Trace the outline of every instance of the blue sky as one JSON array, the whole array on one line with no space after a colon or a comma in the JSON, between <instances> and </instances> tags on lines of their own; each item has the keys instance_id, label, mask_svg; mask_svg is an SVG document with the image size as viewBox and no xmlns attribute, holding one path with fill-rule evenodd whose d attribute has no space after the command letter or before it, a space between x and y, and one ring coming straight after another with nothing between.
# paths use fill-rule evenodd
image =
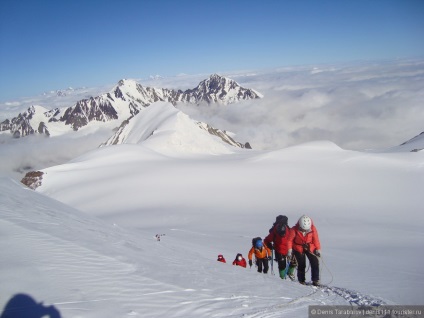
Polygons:
<instances>
[{"instance_id":1,"label":"blue sky","mask_svg":"<svg viewBox=\"0 0 424 318\"><path fill-rule=\"evenodd\" d=\"M420 58L424 56L424 0L341 0L245 1L131 0L112 1L102 0L0 0L0 102L19 97L35 95L50 90L82 86L94 86L114 83L123 78L143 78L153 75L171 76L183 73L192 74L268 68L292 65L333 63L373 59Z\"/></svg>"}]
</instances>

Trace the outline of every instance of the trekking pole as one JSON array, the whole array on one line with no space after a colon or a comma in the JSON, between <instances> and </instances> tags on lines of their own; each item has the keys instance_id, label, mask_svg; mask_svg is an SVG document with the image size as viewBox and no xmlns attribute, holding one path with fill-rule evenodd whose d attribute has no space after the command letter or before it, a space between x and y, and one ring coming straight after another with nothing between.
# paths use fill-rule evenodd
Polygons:
<instances>
[{"instance_id":1,"label":"trekking pole","mask_svg":"<svg viewBox=\"0 0 424 318\"><path fill-rule=\"evenodd\" d=\"M271 274L274 275L275 275L274 272L273 268L274 256L274 251L272 248L271 253L272 254L271 258L272 256L271 261Z\"/></svg>"},{"instance_id":2,"label":"trekking pole","mask_svg":"<svg viewBox=\"0 0 424 318\"><path fill-rule=\"evenodd\" d=\"M289 259L288 261L286 257L286 269L285 267L283 278L286 279L286 278L290 264L291 263Z\"/></svg>"}]
</instances>

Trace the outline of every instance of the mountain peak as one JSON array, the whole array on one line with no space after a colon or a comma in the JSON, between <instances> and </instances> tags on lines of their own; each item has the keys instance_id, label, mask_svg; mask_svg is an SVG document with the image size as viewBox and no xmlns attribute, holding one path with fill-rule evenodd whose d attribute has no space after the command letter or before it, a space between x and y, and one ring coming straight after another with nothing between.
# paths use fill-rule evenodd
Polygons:
<instances>
[{"instance_id":1,"label":"mountain peak","mask_svg":"<svg viewBox=\"0 0 424 318\"><path fill-rule=\"evenodd\" d=\"M92 122L106 122L114 120L126 120L136 115L144 108L156 102L169 102L175 105L180 102L198 105L202 103L215 103L226 105L245 100L260 98L263 96L253 90L242 87L233 80L214 73L204 80L195 88L184 91L162 88L144 87L134 79L121 79L112 91L99 96L82 99L73 106L62 109L57 109L50 111L45 110L41 111L33 107L23 114L0 123L0 131L8 130L13 134L20 137L39 132L44 133L48 131L53 136L57 133L62 133L62 128L58 128L59 122L75 131ZM57 132L50 129L54 122ZM35 113L42 113L44 116L33 116Z\"/></svg>"},{"instance_id":2,"label":"mountain peak","mask_svg":"<svg viewBox=\"0 0 424 318\"><path fill-rule=\"evenodd\" d=\"M234 88L240 85L233 80L220 75L215 73L215 74L210 75L210 77L202 82L209 83L209 88L213 88L215 87L219 88L219 85L227 85L231 88Z\"/></svg>"},{"instance_id":3,"label":"mountain peak","mask_svg":"<svg viewBox=\"0 0 424 318\"><path fill-rule=\"evenodd\" d=\"M206 79L202 82L234 82L235 84L235 81L231 79L224 76L222 76L216 73L213 74L209 76L210 77Z\"/></svg>"},{"instance_id":4,"label":"mountain peak","mask_svg":"<svg viewBox=\"0 0 424 318\"><path fill-rule=\"evenodd\" d=\"M106 146L118 144L137 144L141 143L145 146L158 152L169 155L177 153L179 154L208 153L229 153L233 151L232 147L241 148L252 148L247 144L243 144L234 140L227 132L212 127L205 123L195 121L181 111L175 108L171 103L165 102L158 102L146 108L139 115L135 116L124 122L115 134L101 146Z\"/></svg>"},{"instance_id":5,"label":"mountain peak","mask_svg":"<svg viewBox=\"0 0 424 318\"><path fill-rule=\"evenodd\" d=\"M216 73L212 74L211 74L209 78L209 79L214 80L219 80L223 79L230 80L232 79L227 78Z\"/></svg>"},{"instance_id":6,"label":"mountain peak","mask_svg":"<svg viewBox=\"0 0 424 318\"><path fill-rule=\"evenodd\" d=\"M132 79L122 79L118 82L118 86L120 87L123 86L134 86L139 85L137 81Z\"/></svg>"},{"instance_id":7,"label":"mountain peak","mask_svg":"<svg viewBox=\"0 0 424 318\"><path fill-rule=\"evenodd\" d=\"M211 75L208 79L203 80L195 89L186 91L190 95L196 97L197 102L218 103L226 105L234 103L243 100L260 98L263 96L251 89L248 89L241 86L235 81L215 73Z\"/></svg>"}]
</instances>

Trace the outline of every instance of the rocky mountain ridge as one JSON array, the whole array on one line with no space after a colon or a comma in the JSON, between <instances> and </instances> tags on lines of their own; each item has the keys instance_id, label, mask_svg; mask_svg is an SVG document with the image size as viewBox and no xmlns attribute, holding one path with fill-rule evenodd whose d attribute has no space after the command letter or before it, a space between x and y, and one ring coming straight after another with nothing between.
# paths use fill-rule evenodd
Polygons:
<instances>
[{"instance_id":1,"label":"rocky mountain ridge","mask_svg":"<svg viewBox=\"0 0 424 318\"><path fill-rule=\"evenodd\" d=\"M67 126L72 130L76 131L92 122L109 122L115 120L125 121L139 113L141 109L159 101L171 102L174 106L178 103L187 103L197 105L204 103L218 103L224 105L261 97L263 96L253 90L242 87L234 81L228 78L213 73L208 79L203 81L195 88L184 91L161 88L145 87L135 81L123 79L119 81L117 86L107 93L98 96L80 100L73 106L65 108L57 108L50 110L33 106L11 119L7 119L0 123L0 131L9 131L16 138L22 137L34 134L54 135L53 126Z\"/></svg>"}]
</instances>

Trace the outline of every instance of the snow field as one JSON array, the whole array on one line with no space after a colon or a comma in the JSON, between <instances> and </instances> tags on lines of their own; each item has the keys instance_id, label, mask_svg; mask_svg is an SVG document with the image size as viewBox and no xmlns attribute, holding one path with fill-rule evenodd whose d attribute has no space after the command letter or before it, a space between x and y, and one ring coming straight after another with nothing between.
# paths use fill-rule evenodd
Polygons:
<instances>
[{"instance_id":1,"label":"snow field","mask_svg":"<svg viewBox=\"0 0 424 318\"><path fill-rule=\"evenodd\" d=\"M247 317L279 317L282 310L303 315L306 305L318 302L341 302L333 295L329 296L319 291L304 287L288 281L281 282L275 276L259 274L253 269L244 269L227 264L221 264L196 252L196 244L190 244L189 236L193 241L202 236L210 240L217 237L186 231L172 230L158 242L144 231L125 230L117 226L111 226L99 220L87 216L58 202L25 189L9 180L1 179L0 186L3 194L8 194L8 200L2 200L0 208L3 216L0 226L2 235L1 246L5 253L0 262L2 279L1 294L1 307L13 294L24 293L44 302L45 306L55 305L63 317L123 317L130 316L153 317L167 316L172 317L238 317L243 314Z\"/></svg>"},{"instance_id":2,"label":"snow field","mask_svg":"<svg viewBox=\"0 0 424 318\"><path fill-rule=\"evenodd\" d=\"M79 235L66 238L79 246L87 244L100 254L99 259L113 259L103 272L95 269L97 265L88 256L80 258L81 270L95 276L93 281L87 280L80 289L87 295L83 300L108 299L110 318L125 314L157 317L161 316L256 317L307 316L307 306L311 304L345 304L351 301L415 304L422 304L422 254L415 252L422 248L423 234L420 224L424 221L420 209L420 194L424 179L421 153L375 154L345 151L328 142L317 142L272 152L240 151L230 155L213 156L197 155L163 155L141 144L110 146L93 151L67 164L46 169L42 186L37 191L78 209L82 219L89 217L101 224L92 229L74 227ZM322 282L335 288L330 292L281 280L276 276L259 274L253 269L244 269L216 262L216 256L222 253L230 264L238 252L246 257L253 237L266 235L277 214L287 214L291 227L304 212L312 217L319 231L325 265L321 267ZM107 305L95 302L81 317L94 316ZM70 301L82 301L73 299L70 286L62 297ZM64 287L75 278L63 277L61 282ZM159 233L166 235L157 243L154 236ZM127 275L134 285L122 277ZM112 281L109 287L103 280Z\"/></svg>"}]
</instances>

